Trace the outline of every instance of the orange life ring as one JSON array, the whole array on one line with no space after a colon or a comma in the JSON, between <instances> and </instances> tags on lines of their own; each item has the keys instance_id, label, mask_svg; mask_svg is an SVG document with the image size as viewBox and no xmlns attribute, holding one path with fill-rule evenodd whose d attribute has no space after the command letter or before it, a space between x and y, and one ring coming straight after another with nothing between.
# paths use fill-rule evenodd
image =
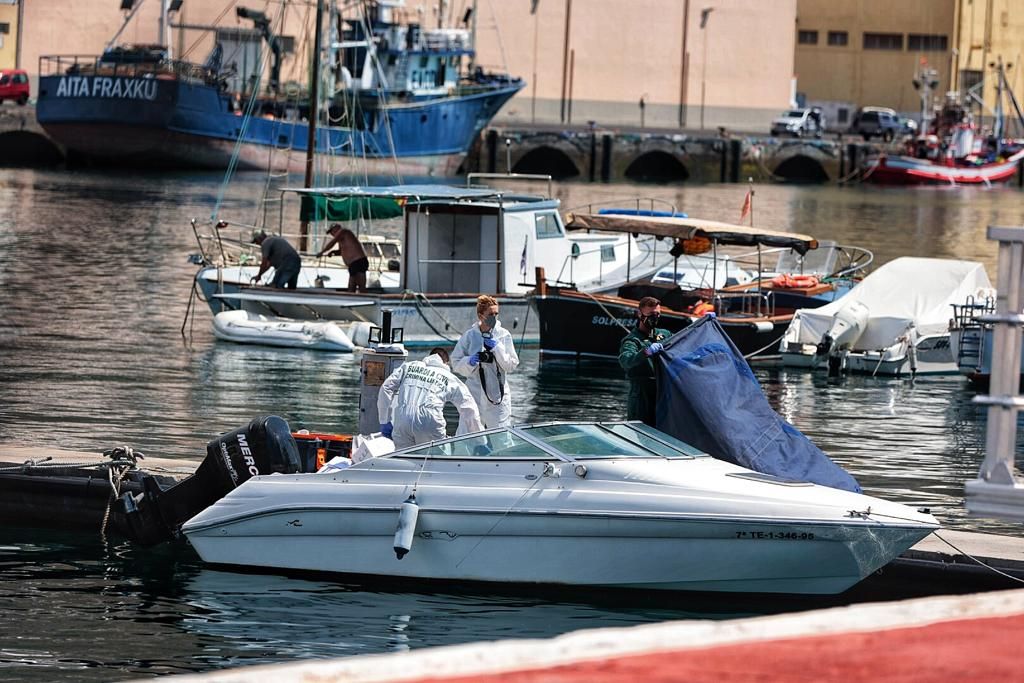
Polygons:
<instances>
[{"instance_id":1,"label":"orange life ring","mask_svg":"<svg viewBox=\"0 0 1024 683\"><path fill-rule=\"evenodd\" d=\"M818 277L813 275L800 275L782 274L772 279L771 282L773 286L786 289L809 288L819 285L820 281Z\"/></svg>"},{"instance_id":2,"label":"orange life ring","mask_svg":"<svg viewBox=\"0 0 1024 683\"><path fill-rule=\"evenodd\" d=\"M691 311L694 315L701 316L707 315L709 313L713 313L715 309L714 305L705 301L700 301L692 307Z\"/></svg>"}]
</instances>

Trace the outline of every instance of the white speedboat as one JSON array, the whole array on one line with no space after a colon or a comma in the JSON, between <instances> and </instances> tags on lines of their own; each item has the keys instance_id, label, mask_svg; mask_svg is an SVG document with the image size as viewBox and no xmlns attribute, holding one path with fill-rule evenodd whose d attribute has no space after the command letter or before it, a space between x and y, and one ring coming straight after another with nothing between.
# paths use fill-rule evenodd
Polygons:
<instances>
[{"instance_id":1,"label":"white speedboat","mask_svg":"<svg viewBox=\"0 0 1024 683\"><path fill-rule=\"evenodd\" d=\"M228 310L214 315L214 333L217 338L234 342L241 343L342 352L353 352L355 345L349 335L336 323L295 320L264 315L243 310Z\"/></svg>"},{"instance_id":2,"label":"white speedboat","mask_svg":"<svg viewBox=\"0 0 1024 683\"><path fill-rule=\"evenodd\" d=\"M991 284L982 263L971 261L929 258L903 257L887 263L865 278L840 299L821 307L798 310L779 344L783 364L791 367L820 368L878 375L957 374L957 364L950 347L949 322L956 304L990 290Z\"/></svg>"},{"instance_id":3,"label":"white speedboat","mask_svg":"<svg viewBox=\"0 0 1024 683\"><path fill-rule=\"evenodd\" d=\"M204 561L223 565L429 579L680 590L827 594L846 590L939 527L932 515L902 505L855 493L761 474L712 458L667 435L637 423L549 423L459 436L360 462L344 470L321 474L280 474L252 477L181 527Z\"/></svg>"}]
</instances>

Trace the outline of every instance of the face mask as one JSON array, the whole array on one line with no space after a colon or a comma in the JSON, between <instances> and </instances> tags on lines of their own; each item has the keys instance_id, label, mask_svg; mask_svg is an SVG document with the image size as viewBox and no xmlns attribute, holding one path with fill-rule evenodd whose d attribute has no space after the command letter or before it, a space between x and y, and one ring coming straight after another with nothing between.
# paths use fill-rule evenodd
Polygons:
<instances>
[{"instance_id":1,"label":"face mask","mask_svg":"<svg viewBox=\"0 0 1024 683\"><path fill-rule=\"evenodd\" d=\"M493 330L497 322L497 315L492 314L485 317L483 320L484 325Z\"/></svg>"},{"instance_id":2,"label":"face mask","mask_svg":"<svg viewBox=\"0 0 1024 683\"><path fill-rule=\"evenodd\" d=\"M660 314L656 313L641 317L641 321L644 326L650 329L655 328L660 320Z\"/></svg>"}]
</instances>

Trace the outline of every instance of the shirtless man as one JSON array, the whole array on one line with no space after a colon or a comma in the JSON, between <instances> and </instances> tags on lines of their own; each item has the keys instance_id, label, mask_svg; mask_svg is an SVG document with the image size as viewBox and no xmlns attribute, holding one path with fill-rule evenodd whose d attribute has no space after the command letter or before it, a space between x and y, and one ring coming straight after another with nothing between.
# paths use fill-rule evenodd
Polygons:
<instances>
[{"instance_id":1,"label":"shirtless man","mask_svg":"<svg viewBox=\"0 0 1024 683\"><path fill-rule=\"evenodd\" d=\"M349 271L348 291L366 291L366 276L369 266L365 251L355 234L350 230L336 223L329 226L327 233L332 237L317 254L318 258L324 255L340 255ZM338 248L334 252L330 251L336 244Z\"/></svg>"}]
</instances>

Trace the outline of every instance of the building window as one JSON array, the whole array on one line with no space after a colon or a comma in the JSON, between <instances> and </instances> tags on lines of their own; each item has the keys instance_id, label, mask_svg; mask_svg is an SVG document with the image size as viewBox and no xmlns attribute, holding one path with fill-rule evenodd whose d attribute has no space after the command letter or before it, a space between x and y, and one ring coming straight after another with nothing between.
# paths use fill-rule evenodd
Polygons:
<instances>
[{"instance_id":1,"label":"building window","mask_svg":"<svg viewBox=\"0 0 1024 683\"><path fill-rule=\"evenodd\" d=\"M814 30L798 30L798 44L805 45L816 45L818 42L818 31Z\"/></svg>"},{"instance_id":2,"label":"building window","mask_svg":"<svg viewBox=\"0 0 1024 683\"><path fill-rule=\"evenodd\" d=\"M827 36L828 46L846 46L848 43L848 32L844 31L829 31Z\"/></svg>"},{"instance_id":3,"label":"building window","mask_svg":"<svg viewBox=\"0 0 1024 683\"><path fill-rule=\"evenodd\" d=\"M983 72L980 70L961 70L959 88L964 92L969 91L983 82Z\"/></svg>"},{"instance_id":4,"label":"building window","mask_svg":"<svg viewBox=\"0 0 1024 683\"><path fill-rule=\"evenodd\" d=\"M0 34L7 35L10 31L10 27L9 23L5 22L0 22Z\"/></svg>"},{"instance_id":5,"label":"building window","mask_svg":"<svg viewBox=\"0 0 1024 683\"><path fill-rule=\"evenodd\" d=\"M863 48L868 49L891 50L903 50L903 38L902 34L877 33L863 33Z\"/></svg>"},{"instance_id":6,"label":"building window","mask_svg":"<svg viewBox=\"0 0 1024 683\"><path fill-rule=\"evenodd\" d=\"M849 120L849 109L844 107L840 107L837 111L837 124L847 124Z\"/></svg>"},{"instance_id":7,"label":"building window","mask_svg":"<svg viewBox=\"0 0 1024 683\"><path fill-rule=\"evenodd\" d=\"M909 51L946 51L948 48L948 41L947 36L943 35L913 34L908 34L907 39L907 46Z\"/></svg>"}]
</instances>

